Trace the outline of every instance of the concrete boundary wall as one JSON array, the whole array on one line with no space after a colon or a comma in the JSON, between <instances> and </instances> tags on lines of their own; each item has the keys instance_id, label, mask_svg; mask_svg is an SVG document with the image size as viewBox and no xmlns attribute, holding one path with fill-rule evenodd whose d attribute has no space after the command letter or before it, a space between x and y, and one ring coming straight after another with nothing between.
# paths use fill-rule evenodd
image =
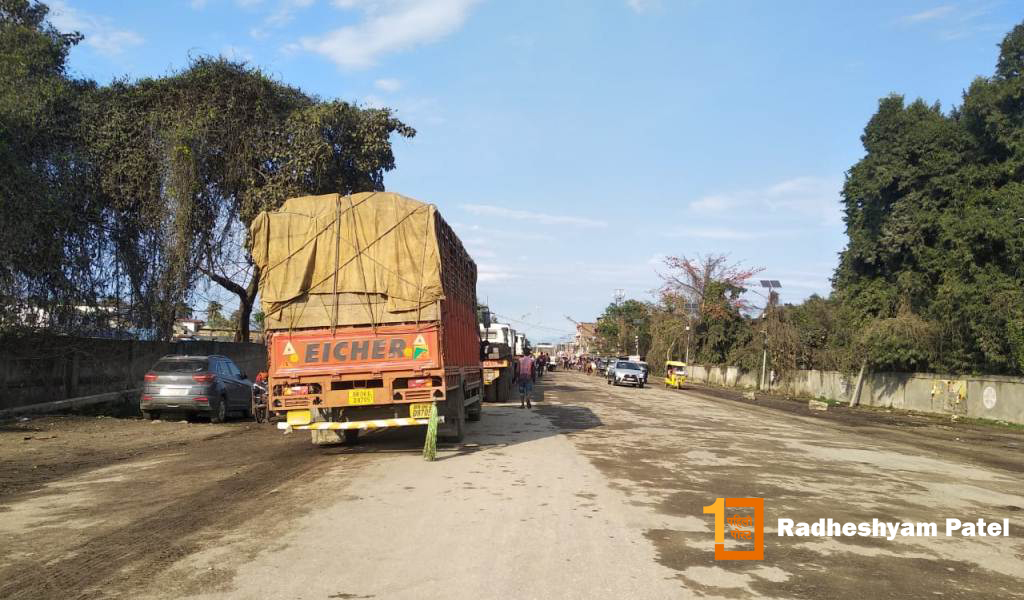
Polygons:
<instances>
[{"instance_id":1,"label":"concrete boundary wall","mask_svg":"<svg viewBox=\"0 0 1024 600\"><path fill-rule=\"evenodd\" d=\"M41 403L139 388L143 375L164 355L194 355L217 354L230 357L250 378L267 368L266 348L262 344L205 341L171 342L84 338L40 335L0 341L0 410Z\"/></svg>"},{"instance_id":2,"label":"concrete boundary wall","mask_svg":"<svg viewBox=\"0 0 1024 600\"><path fill-rule=\"evenodd\" d=\"M1024 377L879 372L866 374L858 402L864 405L939 414L945 414L1005 421L1024 425ZM833 371L799 370L787 374L771 386L771 391L793 395L848 403L855 390L856 377ZM745 372L734 366L691 365L688 377L694 382L733 388L756 389L759 373Z\"/></svg>"}]
</instances>

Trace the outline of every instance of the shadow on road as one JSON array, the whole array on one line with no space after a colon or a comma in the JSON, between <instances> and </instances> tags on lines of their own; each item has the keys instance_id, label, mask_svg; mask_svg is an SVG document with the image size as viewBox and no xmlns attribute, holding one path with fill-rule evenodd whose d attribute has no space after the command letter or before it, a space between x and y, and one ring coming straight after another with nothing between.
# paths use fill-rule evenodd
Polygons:
<instances>
[{"instance_id":1,"label":"shadow on road","mask_svg":"<svg viewBox=\"0 0 1024 600\"><path fill-rule=\"evenodd\" d=\"M552 436L599 427L603 424L596 414L585 406L569 404L551 404L545 400L554 392L578 392L579 388L565 385L549 384L543 380L538 383L533 396L533 409L520 409L518 402L506 404L484 403L481 422L466 422L466 439L460 444L438 442L439 460L448 460L483 450L513 446ZM415 454L421 452L425 437L425 427L405 427L371 432L360 437L360 441L355 446L335 445L320 448L321 453L331 455L404 453Z\"/></svg>"}]
</instances>

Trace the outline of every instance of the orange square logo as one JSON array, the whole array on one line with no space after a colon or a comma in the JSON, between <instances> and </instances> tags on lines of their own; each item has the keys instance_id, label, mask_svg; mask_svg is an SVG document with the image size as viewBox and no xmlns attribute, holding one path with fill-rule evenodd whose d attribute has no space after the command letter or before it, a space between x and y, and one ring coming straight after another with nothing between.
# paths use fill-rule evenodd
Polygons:
<instances>
[{"instance_id":1,"label":"orange square logo","mask_svg":"<svg viewBox=\"0 0 1024 600\"><path fill-rule=\"evenodd\" d=\"M764 498L717 498L713 504L703 507L703 514L713 514L715 518L715 560L764 560L764 540L763 536L764 522ZM751 540L755 547L751 550L725 550L726 523L730 526L729 536L737 540ZM734 514L727 517L726 513L728 508L754 508L754 516Z\"/></svg>"}]
</instances>

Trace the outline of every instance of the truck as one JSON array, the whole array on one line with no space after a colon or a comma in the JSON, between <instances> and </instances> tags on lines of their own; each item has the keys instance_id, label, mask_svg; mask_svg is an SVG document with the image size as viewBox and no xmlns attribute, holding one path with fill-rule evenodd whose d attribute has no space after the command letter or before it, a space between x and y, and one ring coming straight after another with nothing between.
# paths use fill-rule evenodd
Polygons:
<instances>
[{"instance_id":1,"label":"truck","mask_svg":"<svg viewBox=\"0 0 1024 600\"><path fill-rule=\"evenodd\" d=\"M479 421L484 388L476 314L477 267L457 236L433 205L394 193L367 192L290 198L277 210L260 213L250 226L249 249L259 273L259 290L268 352L267 407L283 431L310 430L313 444L355 443L360 433L377 429L427 425L435 413L440 437L460 442L465 434L465 421Z\"/></svg>"},{"instance_id":2,"label":"truck","mask_svg":"<svg viewBox=\"0 0 1024 600\"><path fill-rule=\"evenodd\" d=\"M483 361L485 392L485 400L489 402L511 402L515 376L515 358L514 351L516 332L510 325L500 323L480 324L481 339L486 342Z\"/></svg>"},{"instance_id":3,"label":"truck","mask_svg":"<svg viewBox=\"0 0 1024 600\"><path fill-rule=\"evenodd\" d=\"M517 333L514 338L514 352L516 356L523 356L531 352L531 348L525 334Z\"/></svg>"}]
</instances>

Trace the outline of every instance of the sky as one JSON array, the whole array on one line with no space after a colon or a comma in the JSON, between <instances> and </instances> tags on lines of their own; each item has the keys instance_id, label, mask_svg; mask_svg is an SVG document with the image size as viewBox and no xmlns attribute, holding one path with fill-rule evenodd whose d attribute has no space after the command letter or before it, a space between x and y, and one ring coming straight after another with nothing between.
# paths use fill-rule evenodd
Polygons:
<instances>
[{"instance_id":1,"label":"sky","mask_svg":"<svg viewBox=\"0 0 1024 600\"><path fill-rule=\"evenodd\" d=\"M622 289L626 297L651 301L667 256L723 254L782 283L781 301L798 302L812 294L827 295L845 238L839 195L845 172L864 154L859 137L881 98L893 92L954 107L973 78L992 74L1000 39L1024 17L1023 5L1009 1L756 2L695 0L189 0L127 3L113 0L51 0L51 20L59 29L82 31L86 40L70 54L72 73L99 81L169 74L186 66L190 57L219 54L256 65L274 77L323 98L391 108L418 132L414 139L394 139L397 169L385 175L386 189L436 204L478 262L480 299L539 343L574 332L571 321L593 321Z\"/></svg>"}]
</instances>

